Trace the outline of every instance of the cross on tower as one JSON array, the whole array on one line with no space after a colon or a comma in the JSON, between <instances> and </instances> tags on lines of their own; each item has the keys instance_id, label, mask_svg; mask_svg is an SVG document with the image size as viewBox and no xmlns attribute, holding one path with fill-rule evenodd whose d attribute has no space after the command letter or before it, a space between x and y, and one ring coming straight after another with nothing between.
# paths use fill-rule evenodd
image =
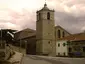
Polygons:
<instances>
[{"instance_id":1,"label":"cross on tower","mask_svg":"<svg viewBox=\"0 0 85 64\"><path fill-rule=\"evenodd\" d=\"M46 7L47 6L46 1L46 0L45 1L44 7Z\"/></svg>"},{"instance_id":2,"label":"cross on tower","mask_svg":"<svg viewBox=\"0 0 85 64\"><path fill-rule=\"evenodd\" d=\"M46 4L46 0L45 0L45 4Z\"/></svg>"}]
</instances>

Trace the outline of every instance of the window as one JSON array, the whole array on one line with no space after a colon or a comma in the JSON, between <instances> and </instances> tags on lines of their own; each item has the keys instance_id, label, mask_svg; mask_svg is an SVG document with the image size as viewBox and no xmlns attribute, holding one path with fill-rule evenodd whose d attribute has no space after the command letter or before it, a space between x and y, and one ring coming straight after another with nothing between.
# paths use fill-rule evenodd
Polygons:
<instances>
[{"instance_id":1,"label":"window","mask_svg":"<svg viewBox=\"0 0 85 64\"><path fill-rule=\"evenodd\" d=\"M58 38L60 38L61 37L60 30L58 30Z\"/></svg>"},{"instance_id":2,"label":"window","mask_svg":"<svg viewBox=\"0 0 85 64\"><path fill-rule=\"evenodd\" d=\"M72 48L69 48L69 52L72 52Z\"/></svg>"},{"instance_id":3,"label":"window","mask_svg":"<svg viewBox=\"0 0 85 64\"><path fill-rule=\"evenodd\" d=\"M85 52L85 47L83 47L83 52Z\"/></svg>"},{"instance_id":4,"label":"window","mask_svg":"<svg viewBox=\"0 0 85 64\"><path fill-rule=\"evenodd\" d=\"M65 35L65 32L63 30L62 37L66 36Z\"/></svg>"},{"instance_id":5,"label":"window","mask_svg":"<svg viewBox=\"0 0 85 64\"><path fill-rule=\"evenodd\" d=\"M70 45L72 43L69 41L67 41L67 45Z\"/></svg>"},{"instance_id":6,"label":"window","mask_svg":"<svg viewBox=\"0 0 85 64\"><path fill-rule=\"evenodd\" d=\"M41 18L41 13L39 13L39 21Z\"/></svg>"},{"instance_id":7,"label":"window","mask_svg":"<svg viewBox=\"0 0 85 64\"><path fill-rule=\"evenodd\" d=\"M48 43L50 44L50 40Z\"/></svg>"},{"instance_id":8,"label":"window","mask_svg":"<svg viewBox=\"0 0 85 64\"><path fill-rule=\"evenodd\" d=\"M60 53L57 54L60 55Z\"/></svg>"},{"instance_id":9,"label":"window","mask_svg":"<svg viewBox=\"0 0 85 64\"><path fill-rule=\"evenodd\" d=\"M37 20L39 20L39 17L37 13L37 18L36 16Z\"/></svg>"},{"instance_id":10,"label":"window","mask_svg":"<svg viewBox=\"0 0 85 64\"><path fill-rule=\"evenodd\" d=\"M58 43L58 47L60 47L60 43Z\"/></svg>"},{"instance_id":11,"label":"window","mask_svg":"<svg viewBox=\"0 0 85 64\"><path fill-rule=\"evenodd\" d=\"M67 44L63 43L63 47L64 46Z\"/></svg>"},{"instance_id":12,"label":"window","mask_svg":"<svg viewBox=\"0 0 85 64\"><path fill-rule=\"evenodd\" d=\"M50 13L48 11L47 15L47 19L50 20Z\"/></svg>"},{"instance_id":13,"label":"window","mask_svg":"<svg viewBox=\"0 0 85 64\"><path fill-rule=\"evenodd\" d=\"M63 52L64 56L66 55L64 51L64 54Z\"/></svg>"}]
</instances>

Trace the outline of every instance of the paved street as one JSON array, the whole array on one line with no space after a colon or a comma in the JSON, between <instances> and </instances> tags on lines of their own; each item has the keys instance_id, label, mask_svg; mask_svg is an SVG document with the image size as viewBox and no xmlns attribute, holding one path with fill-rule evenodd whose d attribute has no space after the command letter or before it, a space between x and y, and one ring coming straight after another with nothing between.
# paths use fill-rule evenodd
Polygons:
<instances>
[{"instance_id":1,"label":"paved street","mask_svg":"<svg viewBox=\"0 0 85 64\"><path fill-rule=\"evenodd\" d=\"M28 56L24 56L22 60L21 64L85 64L85 58L70 58L56 57L48 57L42 56L30 55L26 55Z\"/></svg>"}]
</instances>

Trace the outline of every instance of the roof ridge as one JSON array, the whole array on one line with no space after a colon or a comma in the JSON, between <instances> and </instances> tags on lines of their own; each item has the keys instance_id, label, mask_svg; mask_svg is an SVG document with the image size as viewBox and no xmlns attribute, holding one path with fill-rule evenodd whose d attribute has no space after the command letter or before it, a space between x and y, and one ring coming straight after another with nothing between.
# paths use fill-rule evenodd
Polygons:
<instances>
[{"instance_id":1,"label":"roof ridge","mask_svg":"<svg viewBox=\"0 0 85 64\"><path fill-rule=\"evenodd\" d=\"M61 27L63 26L58 25L56 27L55 25L55 29L57 27L59 27L64 30L71 35L71 33L70 33L65 29Z\"/></svg>"}]
</instances>

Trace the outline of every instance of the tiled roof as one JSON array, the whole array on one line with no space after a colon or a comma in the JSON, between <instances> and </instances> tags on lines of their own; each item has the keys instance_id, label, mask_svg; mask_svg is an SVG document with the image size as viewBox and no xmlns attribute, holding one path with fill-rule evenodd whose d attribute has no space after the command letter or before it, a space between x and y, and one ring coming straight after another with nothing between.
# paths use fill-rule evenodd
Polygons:
<instances>
[{"instance_id":1,"label":"tiled roof","mask_svg":"<svg viewBox=\"0 0 85 64\"><path fill-rule=\"evenodd\" d=\"M36 12L43 11L50 11L54 12L54 10L50 10L47 6L47 4L44 4L44 7L40 10Z\"/></svg>"},{"instance_id":2,"label":"tiled roof","mask_svg":"<svg viewBox=\"0 0 85 64\"><path fill-rule=\"evenodd\" d=\"M85 40L85 33L77 33L79 34L74 34L63 38L57 39L60 40Z\"/></svg>"},{"instance_id":3,"label":"tiled roof","mask_svg":"<svg viewBox=\"0 0 85 64\"><path fill-rule=\"evenodd\" d=\"M56 28L60 28L67 32L67 33L71 35L71 33L70 33L66 30L65 29L58 25L59 26L55 26L55 30Z\"/></svg>"},{"instance_id":4,"label":"tiled roof","mask_svg":"<svg viewBox=\"0 0 85 64\"><path fill-rule=\"evenodd\" d=\"M28 28L23 30L22 30L16 33L15 34L15 39L22 39L27 38L32 36L36 36L36 31Z\"/></svg>"}]
</instances>

